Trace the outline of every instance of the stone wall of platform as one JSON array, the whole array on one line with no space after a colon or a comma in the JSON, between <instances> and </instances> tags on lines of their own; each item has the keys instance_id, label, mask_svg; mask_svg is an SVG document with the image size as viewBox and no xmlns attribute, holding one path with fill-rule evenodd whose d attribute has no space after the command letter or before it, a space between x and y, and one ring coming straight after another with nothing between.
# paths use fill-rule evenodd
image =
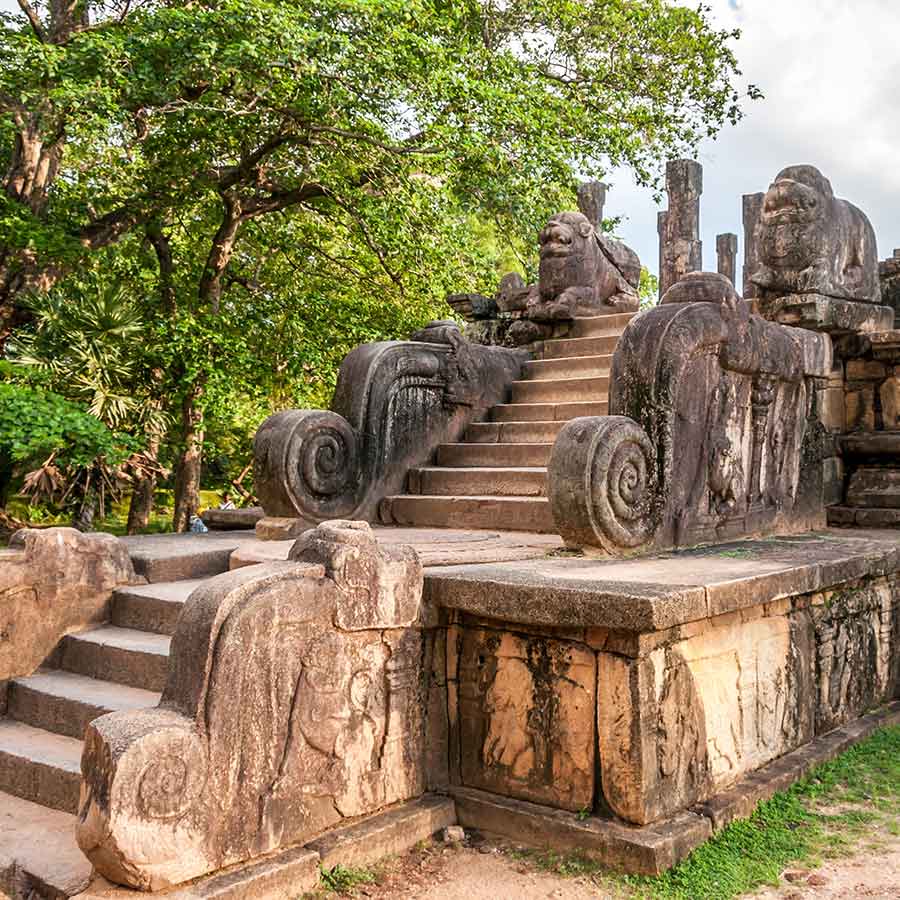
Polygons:
<instances>
[{"instance_id":1,"label":"stone wall of platform","mask_svg":"<svg viewBox=\"0 0 900 900\"><path fill-rule=\"evenodd\" d=\"M432 769L432 786L460 785L575 812L612 813L641 826L667 817L721 792L748 773L900 694L900 572L851 579L823 590L805 591L799 578L795 592L772 601L653 632L630 633L602 628L564 629L525 626L449 610L437 638L432 713L442 719L446 695L447 768L441 759Z\"/></svg>"}]
</instances>

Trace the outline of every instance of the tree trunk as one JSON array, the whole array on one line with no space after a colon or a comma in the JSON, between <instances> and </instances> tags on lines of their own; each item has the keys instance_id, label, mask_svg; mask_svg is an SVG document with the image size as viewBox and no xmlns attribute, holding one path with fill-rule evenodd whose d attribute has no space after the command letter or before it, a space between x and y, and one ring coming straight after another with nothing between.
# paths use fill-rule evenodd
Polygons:
<instances>
[{"instance_id":1,"label":"tree trunk","mask_svg":"<svg viewBox=\"0 0 900 900\"><path fill-rule=\"evenodd\" d=\"M126 529L128 535L139 533L147 528L153 508L157 479L157 474L148 474L135 480L130 502L128 518ZM162 436L155 428L149 431L146 454L155 465L157 462ZM158 401L154 404L160 406Z\"/></svg>"},{"instance_id":2,"label":"tree trunk","mask_svg":"<svg viewBox=\"0 0 900 900\"><path fill-rule=\"evenodd\" d=\"M182 403L182 440L183 448L177 464L175 476L175 504L173 520L173 531L184 532L189 529L191 516L196 515L199 507L199 493L204 435L202 410L199 405L204 389L202 382L198 380L186 393Z\"/></svg>"},{"instance_id":3,"label":"tree trunk","mask_svg":"<svg viewBox=\"0 0 900 900\"><path fill-rule=\"evenodd\" d=\"M156 476L149 475L136 480L133 488L129 505L129 510L126 529L126 534L131 535L143 532L148 526L153 507L157 482Z\"/></svg>"}]
</instances>

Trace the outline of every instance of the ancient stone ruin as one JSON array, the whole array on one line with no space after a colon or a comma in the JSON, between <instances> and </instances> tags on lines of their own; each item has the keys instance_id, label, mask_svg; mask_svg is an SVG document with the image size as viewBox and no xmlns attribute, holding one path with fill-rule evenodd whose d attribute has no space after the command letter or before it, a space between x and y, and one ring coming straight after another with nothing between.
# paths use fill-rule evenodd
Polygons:
<instances>
[{"instance_id":1,"label":"ancient stone ruin","mask_svg":"<svg viewBox=\"0 0 900 900\"><path fill-rule=\"evenodd\" d=\"M264 509L209 516L210 534L117 538L58 529L25 530L0 552L0 813L16 826L0 832L0 891L17 899L118 900L157 890L177 899L299 896L335 865L365 865L455 824L557 851L574 850L628 872L662 873L734 819L883 724L900 722L900 538L900 453L900 330L894 328L900 254L879 264L871 226L812 166L783 169L768 191L743 196L744 266L738 294L735 235L719 235L716 273L704 272L699 232L702 173L696 162L676 161L667 168L668 210L660 216L661 302L637 313L640 262L601 231L606 189L594 181L578 191L579 208L550 218L536 248L538 284L507 274L492 297L463 292L448 299L459 319L433 322L406 340L360 346L343 361L331 410L283 410L262 423L255 440L256 488Z\"/></svg>"}]
</instances>

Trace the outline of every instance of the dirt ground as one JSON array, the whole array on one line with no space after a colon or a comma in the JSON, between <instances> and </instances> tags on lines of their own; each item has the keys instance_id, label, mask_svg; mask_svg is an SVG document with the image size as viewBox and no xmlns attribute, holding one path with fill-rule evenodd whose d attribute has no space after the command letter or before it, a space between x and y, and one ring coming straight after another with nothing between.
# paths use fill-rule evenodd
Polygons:
<instances>
[{"instance_id":1,"label":"dirt ground","mask_svg":"<svg viewBox=\"0 0 900 900\"><path fill-rule=\"evenodd\" d=\"M353 896L390 900L551 900L622 900L627 894L612 887L600 877L565 877L540 870L530 861L516 858L489 840L474 847L434 845L414 850L395 860L382 871L377 884L362 884L354 889ZM850 900L855 897L870 900L900 900L900 836L891 836L877 852L860 851L851 856L827 862L817 869L787 868L779 888L767 888L744 896L758 900Z\"/></svg>"}]
</instances>

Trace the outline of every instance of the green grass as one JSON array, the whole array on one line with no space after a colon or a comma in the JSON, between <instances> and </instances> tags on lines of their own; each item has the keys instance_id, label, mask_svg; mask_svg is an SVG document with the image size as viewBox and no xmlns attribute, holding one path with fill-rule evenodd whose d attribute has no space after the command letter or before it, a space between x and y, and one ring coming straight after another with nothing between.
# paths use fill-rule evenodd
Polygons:
<instances>
[{"instance_id":1,"label":"green grass","mask_svg":"<svg viewBox=\"0 0 900 900\"><path fill-rule=\"evenodd\" d=\"M749 819L734 822L671 870L658 877L618 876L584 856L522 852L513 855L563 877L587 877L620 896L673 900L728 900L764 885L777 885L784 869L792 865L816 866L822 859L849 854L862 846L875 849L880 845L879 833L900 834L900 725L881 730L832 761L816 768L807 778L760 805Z\"/></svg>"},{"instance_id":2,"label":"green grass","mask_svg":"<svg viewBox=\"0 0 900 900\"><path fill-rule=\"evenodd\" d=\"M377 883L378 874L375 869L366 867L346 866L338 864L330 868L320 868L318 890L303 896L311 898L325 897L335 894L347 896L355 896L356 888L362 885Z\"/></svg>"}]
</instances>

